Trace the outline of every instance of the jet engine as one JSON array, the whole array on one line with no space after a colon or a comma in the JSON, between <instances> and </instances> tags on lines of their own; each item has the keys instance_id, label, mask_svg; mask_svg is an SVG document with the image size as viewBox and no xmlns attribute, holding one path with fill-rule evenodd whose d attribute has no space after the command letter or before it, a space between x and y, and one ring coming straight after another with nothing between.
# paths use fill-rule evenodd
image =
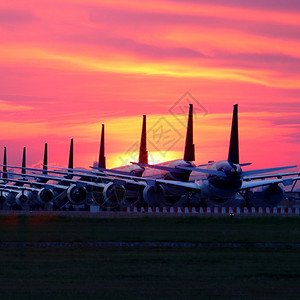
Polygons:
<instances>
[{"instance_id":1,"label":"jet engine","mask_svg":"<svg viewBox=\"0 0 300 300\"><path fill-rule=\"evenodd\" d=\"M143 198L146 203L150 206L157 206L161 204L163 202L164 198L164 193L163 189L160 185L150 186L152 185L148 185L144 188L143 193Z\"/></svg>"},{"instance_id":2,"label":"jet engine","mask_svg":"<svg viewBox=\"0 0 300 300\"><path fill-rule=\"evenodd\" d=\"M38 196L38 201L42 204L47 204L51 202L54 198L54 194L52 190L46 188L42 188L38 193L37 198Z\"/></svg>"},{"instance_id":3,"label":"jet engine","mask_svg":"<svg viewBox=\"0 0 300 300\"><path fill-rule=\"evenodd\" d=\"M182 187L174 187L168 186L162 187L161 185L161 188L163 192L163 198L162 200L165 205L169 206L173 206L181 200L182 200L182 196L186 195L186 189Z\"/></svg>"},{"instance_id":4,"label":"jet engine","mask_svg":"<svg viewBox=\"0 0 300 300\"><path fill-rule=\"evenodd\" d=\"M0 197L0 205L3 205L5 203L6 199L6 198L3 192L1 192Z\"/></svg>"},{"instance_id":5,"label":"jet engine","mask_svg":"<svg viewBox=\"0 0 300 300\"><path fill-rule=\"evenodd\" d=\"M25 190L20 192L16 195L15 200L18 205L22 206L26 205L29 201L33 202L36 198L36 196L30 191Z\"/></svg>"},{"instance_id":6,"label":"jet engine","mask_svg":"<svg viewBox=\"0 0 300 300\"><path fill-rule=\"evenodd\" d=\"M111 207L116 207L122 203L125 199L125 195L126 191L123 185L117 185L112 182L111 182L107 184L106 185L103 190L103 197L104 203L110 206Z\"/></svg>"},{"instance_id":7,"label":"jet engine","mask_svg":"<svg viewBox=\"0 0 300 300\"><path fill-rule=\"evenodd\" d=\"M137 188L133 189L129 188L126 185L126 198L125 196L126 202L127 202L132 205L135 205L133 204L137 203L141 202L143 195L143 188Z\"/></svg>"},{"instance_id":8,"label":"jet engine","mask_svg":"<svg viewBox=\"0 0 300 300\"><path fill-rule=\"evenodd\" d=\"M76 184L73 184L68 188L67 193L67 197L72 204L76 205L80 205L84 203L87 197L87 192L86 188L82 187L77 187Z\"/></svg>"},{"instance_id":9,"label":"jet engine","mask_svg":"<svg viewBox=\"0 0 300 300\"><path fill-rule=\"evenodd\" d=\"M12 192L10 192L4 191L2 195L4 198L5 196L5 199L6 205L11 206L15 204L16 204L16 194Z\"/></svg>"},{"instance_id":10,"label":"jet engine","mask_svg":"<svg viewBox=\"0 0 300 300\"><path fill-rule=\"evenodd\" d=\"M262 188L263 199L266 204L271 206L275 206L279 204L284 198L284 190L277 184L273 184Z\"/></svg>"}]
</instances>

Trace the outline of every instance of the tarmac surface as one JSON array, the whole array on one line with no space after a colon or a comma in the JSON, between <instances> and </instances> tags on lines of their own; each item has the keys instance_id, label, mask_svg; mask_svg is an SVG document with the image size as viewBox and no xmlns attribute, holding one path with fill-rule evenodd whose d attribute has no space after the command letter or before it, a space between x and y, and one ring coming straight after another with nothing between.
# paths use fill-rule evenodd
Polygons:
<instances>
[{"instance_id":1,"label":"tarmac surface","mask_svg":"<svg viewBox=\"0 0 300 300\"><path fill-rule=\"evenodd\" d=\"M108 241L102 242L97 242L0 242L0 247L36 247L41 248L56 247L60 248L77 247L93 247L122 248L274 248L272 249L279 248L300 249L300 243L224 243L220 243L216 242L212 243L194 242L113 242Z\"/></svg>"},{"instance_id":2,"label":"tarmac surface","mask_svg":"<svg viewBox=\"0 0 300 300\"><path fill-rule=\"evenodd\" d=\"M252 211L250 207L248 210L242 211L234 211L230 209L222 210L215 210L199 212L186 210L183 209L179 211L137 211L102 211L98 212L82 211L15 211L11 210L11 211L4 210L0 211L0 216L17 216L21 215L32 216L58 216L80 218L127 218L164 217L168 218L189 217L209 218L214 217L236 217L240 218L259 217L300 217L300 209L293 210L289 209L279 209L275 211L271 210L257 210L257 208Z\"/></svg>"}]
</instances>

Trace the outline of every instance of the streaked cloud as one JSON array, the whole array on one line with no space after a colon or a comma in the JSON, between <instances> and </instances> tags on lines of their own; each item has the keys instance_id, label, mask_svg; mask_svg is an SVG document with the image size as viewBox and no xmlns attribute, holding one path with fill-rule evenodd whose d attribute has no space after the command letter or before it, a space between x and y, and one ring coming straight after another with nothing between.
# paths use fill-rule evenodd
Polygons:
<instances>
[{"instance_id":1,"label":"streaked cloud","mask_svg":"<svg viewBox=\"0 0 300 300\"><path fill-rule=\"evenodd\" d=\"M19 111L30 110L33 108L29 106L17 105L13 104L15 103L10 103L4 100L1 100L0 98L0 111L8 112Z\"/></svg>"},{"instance_id":2,"label":"streaked cloud","mask_svg":"<svg viewBox=\"0 0 300 300\"><path fill-rule=\"evenodd\" d=\"M43 142L47 141L52 147L52 161L64 165L67 157L69 138L75 139L77 165L87 166L96 159L99 145L100 124L105 122L107 130L107 147L109 166L117 164L119 158L140 138L141 114L148 114L149 128L162 116L177 128L183 137L186 129L179 126L168 111L186 91L190 91L208 111L207 117L195 120L195 130L198 162L226 158L232 105L238 102L240 107L241 145L242 156L245 161L252 160L262 165L266 156L270 165L277 163L299 162L299 119L300 73L300 5L293 1L276 0L272 1L220 0L209 1L153 0L142 2L135 0L123 1L81 0L25 1L17 0L0 4L0 33L1 37L0 54L0 101L1 127L5 129L0 136L0 146L7 146L12 160L18 161L22 145L30 145L31 163L37 163L41 155ZM182 152L183 140L180 140L164 159L171 159ZM157 155L159 151L150 145L150 151Z\"/></svg>"}]
</instances>

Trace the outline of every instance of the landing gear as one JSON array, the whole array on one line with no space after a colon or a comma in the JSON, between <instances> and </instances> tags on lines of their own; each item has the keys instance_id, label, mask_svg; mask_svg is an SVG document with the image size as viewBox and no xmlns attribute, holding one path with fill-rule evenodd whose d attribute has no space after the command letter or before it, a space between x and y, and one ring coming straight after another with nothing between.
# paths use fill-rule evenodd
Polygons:
<instances>
[{"instance_id":1,"label":"landing gear","mask_svg":"<svg viewBox=\"0 0 300 300\"><path fill-rule=\"evenodd\" d=\"M252 207L254 206L252 202L251 204L251 201L253 197L252 191L251 193L249 190L250 189L245 189L247 190L244 190L238 193L244 198L245 202L241 204L241 207Z\"/></svg>"},{"instance_id":2,"label":"landing gear","mask_svg":"<svg viewBox=\"0 0 300 300\"><path fill-rule=\"evenodd\" d=\"M206 199L205 199L201 197L199 192L196 192L192 190L188 190L185 195L186 197L185 206L190 207L207 207Z\"/></svg>"}]
</instances>

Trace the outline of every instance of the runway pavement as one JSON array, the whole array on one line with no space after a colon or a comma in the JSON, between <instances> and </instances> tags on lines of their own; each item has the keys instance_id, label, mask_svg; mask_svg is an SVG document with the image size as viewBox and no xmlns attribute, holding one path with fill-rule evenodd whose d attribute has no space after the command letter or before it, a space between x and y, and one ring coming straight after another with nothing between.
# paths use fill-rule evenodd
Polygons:
<instances>
[{"instance_id":1,"label":"runway pavement","mask_svg":"<svg viewBox=\"0 0 300 300\"><path fill-rule=\"evenodd\" d=\"M282 208L274 207L252 207L248 208L244 207L209 207L205 208L185 207L145 207L147 208L140 207L124 208L123 211L100 211L98 206L97 210L91 208L91 211L29 211L21 210L23 211L4 210L0 211L0 216L15 215L42 216L40 215L55 216L80 217L87 218L131 218L154 217L268 217L268 216L272 217L276 216L283 217L300 217L300 208L288 208L280 207Z\"/></svg>"}]
</instances>

